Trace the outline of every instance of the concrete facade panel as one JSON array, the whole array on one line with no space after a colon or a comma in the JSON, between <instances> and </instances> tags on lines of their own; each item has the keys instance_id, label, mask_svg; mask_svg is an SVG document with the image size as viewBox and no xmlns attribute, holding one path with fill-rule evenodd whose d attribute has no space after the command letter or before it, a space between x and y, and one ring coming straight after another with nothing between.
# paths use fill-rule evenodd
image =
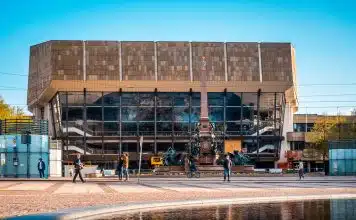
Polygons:
<instances>
[{"instance_id":1,"label":"concrete facade panel","mask_svg":"<svg viewBox=\"0 0 356 220\"><path fill-rule=\"evenodd\" d=\"M227 51L228 81L260 81L259 72L259 62L258 43L227 43L226 48L227 46Z\"/></svg>"},{"instance_id":2,"label":"concrete facade panel","mask_svg":"<svg viewBox=\"0 0 356 220\"><path fill-rule=\"evenodd\" d=\"M221 42L216 43L198 42L192 42L192 53L193 81L199 81L201 72L201 60L202 56L205 56L207 64L206 67L206 75L207 73L206 80L209 81L225 81L225 72L224 49L224 43L219 43Z\"/></svg>"},{"instance_id":3,"label":"concrete facade panel","mask_svg":"<svg viewBox=\"0 0 356 220\"><path fill-rule=\"evenodd\" d=\"M291 44L287 43L262 43L261 46L262 70L262 77L263 81L285 81L292 82L293 80L292 57Z\"/></svg>"},{"instance_id":4,"label":"concrete facade panel","mask_svg":"<svg viewBox=\"0 0 356 220\"><path fill-rule=\"evenodd\" d=\"M123 76L123 80L155 80L155 71L154 42L122 42L122 54Z\"/></svg>"},{"instance_id":5,"label":"concrete facade panel","mask_svg":"<svg viewBox=\"0 0 356 220\"><path fill-rule=\"evenodd\" d=\"M158 80L189 80L190 74L190 55L189 42L156 42L157 52L157 68Z\"/></svg>"}]
</instances>

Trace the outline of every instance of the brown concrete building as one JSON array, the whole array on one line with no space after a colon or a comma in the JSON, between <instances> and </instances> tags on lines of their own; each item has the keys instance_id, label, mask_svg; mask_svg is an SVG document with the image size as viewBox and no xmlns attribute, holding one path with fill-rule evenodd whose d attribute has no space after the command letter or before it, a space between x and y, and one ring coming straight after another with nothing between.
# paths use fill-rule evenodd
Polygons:
<instances>
[{"instance_id":1,"label":"brown concrete building","mask_svg":"<svg viewBox=\"0 0 356 220\"><path fill-rule=\"evenodd\" d=\"M206 59L206 80L210 121L223 130L224 140L235 140L237 148L244 150L262 166L274 166L274 162L284 160L280 148L287 148L286 133L293 130L293 114L297 109L296 71L294 49L290 43L190 42L152 42L86 41L48 41L31 47L28 86L28 106L37 118L49 119L51 127L50 132L53 140L61 140L65 155L74 151L83 152L90 161L90 155L116 155L121 152L129 152L133 163L137 158L137 135L144 135L144 151L148 154L163 152L172 146L182 153L200 116L200 60L203 55Z\"/></svg>"}]
</instances>

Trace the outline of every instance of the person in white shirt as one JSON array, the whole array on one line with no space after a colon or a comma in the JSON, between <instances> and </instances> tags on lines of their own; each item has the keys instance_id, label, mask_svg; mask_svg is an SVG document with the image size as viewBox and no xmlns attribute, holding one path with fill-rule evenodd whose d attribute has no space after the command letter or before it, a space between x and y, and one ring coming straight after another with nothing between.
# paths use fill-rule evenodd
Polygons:
<instances>
[{"instance_id":1,"label":"person in white shirt","mask_svg":"<svg viewBox=\"0 0 356 220\"><path fill-rule=\"evenodd\" d=\"M300 159L299 161L299 165L298 166L299 170L298 170L300 181L303 177L304 180L304 165L302 161Z\"/></svg>"}]
</instances>

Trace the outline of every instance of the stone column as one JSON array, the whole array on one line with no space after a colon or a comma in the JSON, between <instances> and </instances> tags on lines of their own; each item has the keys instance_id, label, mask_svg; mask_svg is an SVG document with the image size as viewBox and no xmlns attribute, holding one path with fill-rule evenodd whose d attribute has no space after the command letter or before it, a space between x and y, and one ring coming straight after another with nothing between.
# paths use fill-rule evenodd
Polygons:
<instances>
[{"instance_id":1,"label":"stone column","mask_svg":"<svg viewBox=\"0 0 356 220\"><path fill-rule=\"evenodd\" d=\"M211 148L211 142L210 125L208 115L208 97L207 93L206 76L206 65L207 65L204 55L201 60L200 82L201 88L200 87L201 93L201 105L200 126L200 156L199 160L200 164L204 164L211 165L215 164L215 157L212 153Z\"/></svg>"}]
</instances>

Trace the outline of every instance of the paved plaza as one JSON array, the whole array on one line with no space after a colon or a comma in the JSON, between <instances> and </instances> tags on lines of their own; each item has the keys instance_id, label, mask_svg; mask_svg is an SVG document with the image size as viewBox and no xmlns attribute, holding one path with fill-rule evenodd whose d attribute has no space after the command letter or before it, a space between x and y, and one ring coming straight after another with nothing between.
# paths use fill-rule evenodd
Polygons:
<instances>
[{"instance_id":1,"label":"paved plaza","mask_svg":"<svg viewBox=\"0 0 356 220\"><path fill-rule=\"evenodd\" d=\"M214 177L197 179L177 178L151 178L142 178L138 184L137 179L132 179L128 182L120 182L116 179L91 179L84 183L78 182L75 184L70 182L70 180L61 178L48 180L12 180L0 181L0 217L55 211L63 209L101 205L117 204L153 201L170 201L245 197L245 198L277 196L312 195L356 194L356 177L307 177L301 181L297 180L296 177L236 177L229 183L225 183L219 178Z\"/></svg>"}]
</instances>

